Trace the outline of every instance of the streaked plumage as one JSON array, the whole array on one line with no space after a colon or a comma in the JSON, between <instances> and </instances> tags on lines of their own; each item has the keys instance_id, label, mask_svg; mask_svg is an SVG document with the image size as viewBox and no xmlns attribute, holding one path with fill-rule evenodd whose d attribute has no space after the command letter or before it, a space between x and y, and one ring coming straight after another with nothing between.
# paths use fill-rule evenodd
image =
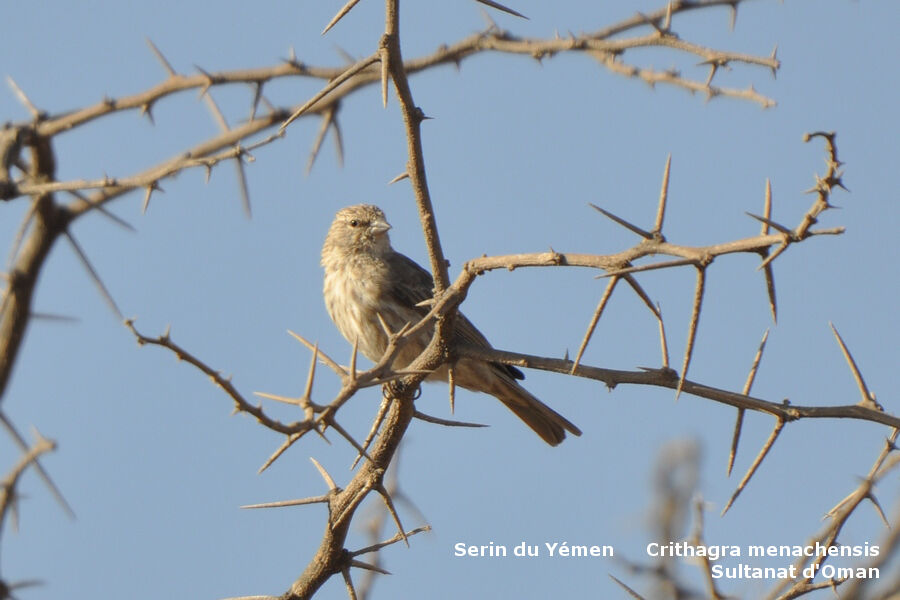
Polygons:
<instances>
[{"instance_id":1,"label":"streaked plumage","mask_svg":"<svg viewBox=\"0 0 900 600\"><path fill-rule=\"evenodd\" d=\"M329 314L343 336L351 343L358 341L360 352L374 362L380 359L387 344L387 337L379 322L378 313L392 331L397 331L408 322L415 324L428 312L428 308L416 305L432 298L433 280L428 272L409 258L392 249L387 231L390 227L383 212L374 205L357 205L344 208L337 213L323 246L321 263L325 270L324 297ZM502 364L462 358L454 366L455 383L460 387L494 395L549 444L556 445L564 439L566 430L580 436L579 429L525 390L516 380L525 378L519 369ZM433 333L433 328L424 328L403 347L394 364L397 369L406 366L426 347ZM455 341L490 348L489 342L465 316L460 313L456 320ZM447 365L428 376L429 380L447 381Z\"/></svg>"}]
</instances>

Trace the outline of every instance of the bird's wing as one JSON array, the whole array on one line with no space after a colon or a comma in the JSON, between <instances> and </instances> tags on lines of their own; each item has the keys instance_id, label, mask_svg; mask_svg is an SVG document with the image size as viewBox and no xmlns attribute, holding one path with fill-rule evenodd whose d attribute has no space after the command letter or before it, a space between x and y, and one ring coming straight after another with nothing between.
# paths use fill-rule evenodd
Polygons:
<instances>
[{"instance_id":1,"label":"bird's wing","mask_svg":"<svg viewBox=\"0 0 900 600\"><path fill-rule=\"evenodd\" d=\"M389 298L401 305L411 308L424 317L430 309L428 305L416 306L433 298L433 280L429 272L403 254L393 252L384 258L387 264L388 282L386 292Z\"/></svg>"},{"instance_id":2,"label":"bird's wing","mask_svg":"<svg viewBox=\"0 0 900 600\"><path fill-rule=\"evenodd\" d=\"M411 307L423 318L430 310L430 305L415 306L433 298L433 279L430 273L414 261L401 253L394 252L385 258L390 276L387 292L393 300L404 306ZM456 320L455 333L456 342L484 348L493 348L487 339L463 314L459 313ZM492 363L498 370L515 379L524 379L524 374L517 368L499 363Z\"/></svg>"}]
</instances>

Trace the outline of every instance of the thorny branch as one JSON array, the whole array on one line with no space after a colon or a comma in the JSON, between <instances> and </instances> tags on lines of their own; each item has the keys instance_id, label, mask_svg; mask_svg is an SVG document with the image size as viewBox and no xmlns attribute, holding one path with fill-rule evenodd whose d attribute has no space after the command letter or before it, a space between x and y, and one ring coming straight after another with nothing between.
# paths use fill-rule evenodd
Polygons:
<instances>
[{"instance_id":1,"label":"thorny branch","mask_svg":"<svg viewBox=\"0 0 900 600\"><path fill-rule=\"evenodd\" d=\"M900 419L884 412L858 377L865 401L849 406L802 406L771 402L749 396L749 385L740 393L708 387L687 378L709 264L717 257L735 253L759 254L774 318L775 302L771 262L791 246L818 235L840 234L843 228L812 229L835 188L843 186L833 133L816 132L809 137L823 137L828 151L827 170L811 190L817 197L800 224L791 229L772 220L771 190L768 186L763 216L750 215L763 224L759 236L700 247L669 243L662 233L671 163L667 162L655 225L648 231L595 207L642 238L636 246L612 255L577 254L556 252L475 258L467 263L454 283L450 280L428 189L420 126L425 114L414 102L408 76L442 65L458 65L467 58L487 52L518 54L540 60L564 53L585 54L612 72L649 82L669 84L711 97L735 97L769 107L775 103L749 86L741 90L713 85L718 70L736 63L776 71L780 65L775 55L757 56L705 47L679 37L673 30L673 16L700 9L727 5L735 17L741 0L680 0L652 13L638 15L598 31L549 39L521 38L495 26L422 57L404 62L401 54L398 0L385 0L385 33L373 54L349 67L329 68L306 65L293 56L271 67L186 75L178 73L151 42L151 48L167 73L166 79L142 92L56 115L44 113L10 80L15 92L32 115L32 121L5 125L0 132L0 201L29 197L30 208L13 248L0 308L0 396L2 400L29 319L36 280L53 244L80 217L133 190L144 190L144 209L162 181L192 167L210 171L221 162L235 160L245 189L244 162L253 160L251 151L280 139L293 119L315 115L323 120L310 157L312 163L330 127L340 145L339 110L341 100L366 86L381 83L384 102L392 82L401 108L408 145L408 162L403 177L409 179L416 199L435 282L434 301L428 317L390 334L390 343L382 359L369 370L357 373L355 348L348 369L296 334L313 352L305 392L295 399L261 392L262 397L297 405L304 418L287 424L273 418L261 406L248 401L229 380L172 340L168 333L149 338L125 321L139 343L164 347L211 378L233 400L236 412L246 413L285 439L263 468L311 431L322 437L330 427L344 437L365 459L343 489L315 462L330 490L324 495L266 506L327 502L330 517L316 556L281 599L309 598L330 576L342 574L351 597L355 597L350 568L383 572L379 567L356 560L356 556L404 540L428 526L405 531L383 477L412 418L450 425L473 426L418 414L413 403L419 383L435 368L462 355L596 379L612 388L621 383L656 385L737 407L774 415L778 427L801 418L857 418L900 428ZM538 266L575 266L598 269L611 280L591 320L575 361L448 346L454 315L477 276L493 270ZM157 165L129 176L59 181L55 178L56 155L51 146L55 136L118 112L136 110L152 120L155 103L187 90L201 90L223 131ZM619 371L579 364L606 303L616 289L632 289L658 319L662 333L663 365L657 369ZM661 312L639 284L637 275L645 271L691 265L697 272L694 308L680 375L670 368ZM387 541L355 552L345 549L347 531L359 505L372 490L380 495L399 532ZM386 400L368 438L361 445L337 421L340 409L359 389L384 385ZM835 508L832 527L820 538L832 544L847 518L865 498L875 502L871 487L898 463L887 459L896 438L896 430L883 455L860 488ZM626 61L637 48L657 47L699 59L708 77L695 78L673 70L659 71ZM299 77L328 81L320 93L293 107L272 107L262 94L264 86L275 79ZM208 94L212 88L234 84L251 86L254 92L250 120L231 128ZM424 327L435 327L431 345L406 369L394 370L391 365L408 336ZM341 379L341 389L328 404L317 404L311 397L318 363L327 365ZM349 0L324 30L335 27L358 1ZM4 488L1 525L13 498L14 483ZM810 589L811 582L794 582L791 598ZM660 254L674 260L639 265L635 262ZM518 12L493 1L480 2L518 16ZM66 204L55 195L68 192L75 198ZM261 139L254 137L276 127L276 131ZM732 448L737 448L740 416ZM87 257L82 254L84 266L93 272Z\"/></svg>"},{"instance_id":2,"label":"thorny branch","mask_svg":"<svg viewBox=\"0 0 900 600\"><path fill-rule=\"evenodd\" d=\"M19 499L18 486L21 478L29 467L40 469L38 458L42 455L56 450L56 443L45 438L36 431L34 433L36 441L25 450L17 462L0 482L0 534L10 518L15 519ZM11 598L14 590L32 586L39 585L40 581L22 581L9 584L0 578L0 598Z\"/></svg>"},{"instance_id":3,"label":"thorny branch","mask_svg":"<svg viewBox=\"0 0 900 600\"><path fill-rule=\"evenodd\" d=\"M598 268L618 274L638 258L666 253L686 257L684 264L703 269L717 256L738 252L756 253L763 256L770 247L796 243L817 234L808 228L802 234L797 233L808 219L805 214L799 227L793 230L780 225L779 234L762 234L756 237L699 248L668 243L659 231L649 234L635 247L614 255L565 254L553 251L539 254L478 258L466 263L458 279L432 306L430 313L420 321L391 334L387 352L372 369L357 374L355 366L355 350L348 368L342 367L315 346L296 334L292 334L312 350L313 358L304 394L295 400L261 393L265 397L297 404L306 412L304 421L285 425L266 416L261 407L253 406L241 397L231 384L171 340L167 334L153 339L134 332L140 342L164 346L208 375L235 400L236 410L249 413L265 426L289 437L265 466L311 430L323 434L328 426L340 428L336 419L341 408L360 388L401 380L400 394L411 394L423 376L446 359L431 345L408 370L394 371L390 365L407 337L459 304L479 274L501 268L532 266L577 266ZM743 390L738 392L710 387L679 376L669 367L628 371L608 369L582 364L576 365L573 361L464 346L450 349L459 355L601 380L611 388L624 383L665 387L732 406L741 411L751 410L772 415L776 420L775 430L735 492L731 504L760 465L786 423L805 418L848 418L864 420L900 428L900 418L887 413L871 400L874 396L865 385L857 366L841 341L855 379L869 401L840 406L808 406L763 400L749 395L750 387L758 369L764 345L760 347ZM331 573L344 572L347 567L335 549L341 537L326 536L315 562L294 585L288 597L302 597ZM378 473L390 462L383 441L386 434L393 440L389 417L379 414L364 444L360 444L347 434L341 433L368 460L364 465ZM288 502L293 505L315 502L341 503L330 513L348 516L368 492L375 490L384 495L378 477L369 472L365 483L344 491L333 487L332 494ZM312 402L311 395L316 361L326 364L342 379L343 387L329 404L321 405ZM404 402L393 396L383 408L394 416ZM831 135L828 139L829 163L837 160ZM827 194L815 200L811 213L827 202ZM366 454L373 439L377 440L375 452ZM401 427L409 426L406 412ZM656 223L662 221L659 210ZM361 476L359 471L353 481Z\"/></svg>"},{"instance_id":4,"label":"thorny branch","mask_svg":"<svg viewBox=\"0 0 900 600\"><path fill-rule=\"evenodd\" d=\"M704 520L705 504L698 493L696 471L700 459L696 446L686 443L672 445L659 454L656 478L656 505L652 512L657 529L652 538L663 543L684 541L693 546L716 546L716 540L704 540ZM860 505L868 500L885 523L887 532L877 543L879 553L858 565L862 569L882 568L900 548L898 528L889 525L873 492L875 485L900 468L900 455L895 444L899 432L895 429L885 443L868 474L853 491L824 516L828 522L822 530L805 543L805 547L835 549L842 545L838 540L839 534ZM662 555L653 566L626 559L621 562L631 574L645 577L653 583L654 591L649 597L660 599L697 597L716 598L728 597L719 590L711 570L711 561L706 557L693 560ZM837 577L826 579L818 576L819 568L829 559L828 555L820 553L813 556L803 556L794 563L793 568L798 574L808 567L816 573L816 577L778 580L765 596L769 600L787 600L800 597L819 589L832 589L838 598L863 598L862 591L878 581L873 578L855 578L850 580ZM696 591L677 568L683 562L700 568L707 588L705 596ZM694 509L694 521L690 536L683 535L691 504ZM628 587L634 597L644 597ZM896 525L900 513L896 513L892 521ZM889 585L887 590L897 590ZM626 586L618 578L619 585Z\"/></svg>"},{"instance_id":5,"label":"thorny branch","mask_svg":"<svg viewBox=\"0 0 900 600\"><path fill-rule=\"evenodd\" d=\"M151 43L152 49L162 61L169 77L146 91L119 98L106 98L94 105L55 116L36 111L33 123L5 124L5 132L18 140L14 147L31 144L32 140L47 139L117 112L136 110L149 117L156 103L174 94L198 89L205 93L213 87L238 84L251 85L257 92L254 97L254 111L263 86L277 79L299 77L328 80L327 94L317 94L312 102L306 102L294 109L274 110L260 121L254 117L231 136L211 141L205 153L201 148L180 156L184 160L206 156L209 152L226 147L276 123L283 125L303 114L312 113L326 117L339 100L368 85L381 82L383 73L372 64L387 58L382 51L348 68L310 66L292 56L275 66L219 72L202 71L191 75L178 74ZM781 66L777 58L756 56L704 47L681 39L669 29L629 38L618 38L624 33L652 25L661 19L656 13L625 21L617 27L565 38L537 39L521 38L492 27L449 46L443 45L430 55L403 63L403 71L409 75L447 64L459 65L466 58L490 51L529 56L539 60L564 53L583 53L596 58L613 71L652 82L665 82L713 96L727 96L748 99L769 107L775 103L750 89L740 90L713 86L708 82L693 81L671 71L657 72L621 62L628 50L650 47L663 47L698 57L706 64L722 67L735 63L764 67L775 72ZM29 181L15 182L5 171L0 171L4 185L0 199L8 200L19 196L66 190L119 187L145 187L140 183L128 179L38 183ZM737 6L739 2L673 2L671 14L720 5ZM10 155L3 159L3 169L9 169L15 162ZM168 175L158 173L156 181Z\"/></svg>"},{"instance_id":6,"label":"thorny branch","mask_svg":"<svg viewBox=\"0 0 900 600\"><path fill-rule=\"evenodd\" d=\"M298 109L274 108L259 116L255 106L263 99L262 86L278 78L305 77L331 81L346 75L349 69L308 66L292 55L276 66L220 72L178 73L151 42L151 47L168 75L167 79L143 92L119 98L106 97L98 104L52 116L38 109L22 90L15 86L16 93L30 109L34 118L32 122L5 125L0 133L0 200L9 201L27 194L34 203L25 224L31 226L30 235L14 253L15 260L10 271L10 283L0 319L0 399L5 389L30 312L32 292L45 256L59 235L77 218L133 190L145 190L144 208L154 191L161 189L161 181L189 168L202 167L209 170L222 161L244 159L253 148L278 140L284 129L245 148L241 142L298 115ZM153 106L170 95L189 90L207 92L214 87L235 84L250 85L254 90L252 118L157 165L131 176L61 182L55 179L55 155L50 142L56 136L117 112L136 110L152 119ZM670 27L672 15L705 7L727 5L735 9L739 1L724 2L712 0L703 2L674 2L661 12L627 20L611 28L566 39L539 40L519 38L493 28L448 46L443 46L428 56L402 63L398 36L389 12L386 31L377 56L383 68L368 64L312 105L303 114L317 114L337 125L335 111L341 99L368 85L382 81L388 66L403 107L407 129L416 128L424 115L411 101L406 76L446 64L459 65L462 59L488 51L522 54L540 59L569 51L609 59L619 68L627 50L655 45L691 54L718 66L737 62L777 70L778 60L706 48L680 40L669 28L661 32L657 26L666 14ZM410 135L410 161L407 174L413 178L439 291L448 284L428 195L421 154L415 151L418 135ZM709 95L728 95L760 100L751 94L703 84ZM54 193L95 190L83 198L64 204L55 198ZM656 32L623 39L622 34L649 27ZM688 80L671 73L665 77L677 85L686 85ZM643 77L649 72L635 67L634 76ZM32 150L30 162L21 154L24 149ZM18 179L13 175L16 168L24 173Z\"/></svg>"}]
</instances>

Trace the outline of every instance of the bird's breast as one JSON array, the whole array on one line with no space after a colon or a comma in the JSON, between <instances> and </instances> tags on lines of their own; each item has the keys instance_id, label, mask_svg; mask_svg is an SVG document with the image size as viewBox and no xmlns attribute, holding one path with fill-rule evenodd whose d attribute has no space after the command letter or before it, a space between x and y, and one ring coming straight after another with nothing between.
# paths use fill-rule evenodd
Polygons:
<instances>
[{"instance_id":1,"label":"bird's breast","mask_svg":"<svg viewBox=\"0 0 900 600\"><path fill-rule=\"evenodd\" d=\"M370 360L377 361L382 355L387 344L387 340L378 319L379 306L381 302L381 287L378 282L377 268L363 268L357 265L349 263L337 268L326 269L324 284L324 297L327 311L341 333L351 344L358 343L360 352Z\"/></svg>"}]
</instances>

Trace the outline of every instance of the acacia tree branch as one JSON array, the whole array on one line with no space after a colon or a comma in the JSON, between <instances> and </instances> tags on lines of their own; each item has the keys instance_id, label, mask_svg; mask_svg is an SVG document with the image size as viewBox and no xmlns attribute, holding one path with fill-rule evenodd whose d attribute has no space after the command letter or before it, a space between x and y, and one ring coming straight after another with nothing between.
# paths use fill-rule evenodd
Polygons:
<instances>
[{"instance_id":1,"label":"acacia tree branch","mask_svg":"<svg viewBox=\"0 0 900 600\"><path fill-rule=\"evenodd\" d=\"M540 59L564 53L582 53L594 56L620 57L630 50L649 47L669 48L699 58L708 64L724 66L735 62L777 71L781 63L773 56L759 56L705 47L680 38L670 30L626 38L613 38L626 32L659 22L666 15L666 7L648 15L639 15L599 31L565 38L523 38L493 28L469 36L453 44L443 44L431 54L411 60L404 65L405 73L412 74L445 64L459 65L465 58L490 51L528 56ZM346 68L307 65L292 56L273 66L216 72L200 72L189 76L171 72L167 79L142 92L118 98L107 97L93 105L58 115L47 115L35 126L34 133L39 136L50 137L119 111L138 110L148 115L157 101L171 95L188 90L204 90L217 86L232 84L260 86L277 79L292 77L303 77L329 81L343 74ZM341 86L340 96L345 96L359 88L380 81L379 70L369 68ZM736 6L744 0L681 2L672 2L671 14L725 5ZM774 104L771 100L760 96L756 101L766 105ZM733 95L721 89L716 95Z\"/></svg>"},{"instance_id":2,"label":"acacia tree branch","mask_svg":"<svg viewBox=\"0 0 900 600\"><path fill-rule=\"evenodd\" d=\"M0 531L2 531L7 519L14 507L18 498L17 487L21 477L29 466L38 466L38 458L42 455L56 449L56 443L43 437L39 433L35 432L36 441L23 454L17 462L0 482Z\"/></svg>"},{"instance_id":3,"label":"acacia tree branch","mask_svg":"<svg viewBox=\"0 0 900 600\"><path fill-rule=\"evenodd\" d=\"M769 278L771 262L793 244L815 235L841 233L842 229L811 230L819 214L827 208L831 188L842 185L835 151L827 174L816 183L817 202L797 228L788 229L773 222L769 211L760 219L767 229L759 236L702 248L668 243L662 235L662 203L656 226L637 246L614 255L563 254L555 252L469 260L456 282L451 285L427 184L420 127L425 114L414 103L407 76L442 64L459 64L463 59L488 51L527 55L539 60L562 53L580 53L595 59L612 71L651 82L663 82L706 93L743 98L768 106L773 102L752 89L736 90L711 85L717 70L734 62L776 70L780 65L775 57L760 57L712 49L679 38L671 30L673 14L700 8L729 5L734 11L742 0L711 0L671 2L665 10L629 19L596 33L547 40L516 37L493 27L425 57L404 63L401 53L398 0L386 0L386 29L376 54L351 69L308 67L293 57L273 67L186 76L179 74L162 58L169 74L165 81L137 95L104 101L64 115L47 116L22 94L35 120L10 127L0 139L0 199L9 200L28 194L34 204L26 223L29 234L15 257L0 311L0 394L2 398L28 320L35 281L53 243L75 219L130 191L144 188L148 199L161 180L193 167L211 168L224 160L241 160L250 149L278 140L289 120L301 114L318 114L333 120L341 99L361 88L381 81L385 91L390 77L400 102L408 144L407 176L413 187L435 283L434 305L427 318L392 335L388 350L374 368L360 374L333 364L344 385L329 405L316 405L310 398L314 368L310 371L306 392L296 402L305 413L302 422L280 423L242 397L229 381L165 337L149 338L132 329L139 342L163 346L208 375L234 400L236 408L255 417L261 424L287 437L271 461L310 430L322 435L329 426L337 430L367 458L344 489L330 480L330 493L315 500L329 503L329 522L316 556L282 598L309 598L332 575L342 573L351 589L349 568L362 566L344 546L348 528L360 503L373 490L384 496L386 505L393 507L382 479L415 412L413 401L417 386L431 370L452 359L452 353L596 378L612 386L622 383L661 385L745 409L767 412L785 420L820 417L858 418L898 426L896 418L869 406L831 407L801 407L774 403L704 386L678 376L669 367L641 372L616 371L545 358L495 351L448 347L455 312L476 276L501 267L511 269L526 266L580 266L603 269L608 276L623 277L638 291L633 272L688 264L703 270L716 256L739 252L759 253ZM177 92L238 83L255 86L252 118L242 126L230 129L156 166L129 177L59 182L54 179L55 158L49 144L54 136L119 111L137 109L151 118L154 103ZM336 420L337 412L360 388L387 382L387 414L373 445L363 448L347 434ZM333 82L310 100L291 109L273 109L263 116L255 115L263 86L274 78L311 77ZM660 72L624 62L623 56L635 48L660 47L700 58L710 70L706 81L688 79L674 71ZM427 349L402 373L388 368L408 335L434 322L435 333ZM54 192L95 189L88 197L65 205L55 202ZM677 257L676 262L636 267L631 262L657 254ZM244 149L240 143L280 123L279 132ZM649 27L655 31L617 39L622 33ZM816 133L833 149L834 134ZM22 147L32 151L30 164L19 155ZM351 0L328 27L354 6ZM12 174L17 167L26 175L17 181ZM312 361L328 359L316 349ZM408 536L401 527L398 540ZM768 234L769 225L779 233Z\"/></svg>"},{"instance_id":4,"label":"acacia tree branch","mask_svg":"<svg viewBox=\"0 0 900 600\"><path fill-rule=\"evenodd\" d=\"M900 457L897 453L896 443L900 430L895 427L894 431L886 440L870 471L860 482L857 488L841 501L824 516L830 521L822 530L807 542L808 547L817 544L827 548L838 544L837 539L843 528L862 503L868 500L876 507L889 530L892 528L887 522L874 495L874 486L900 466ZM813 582L813 578L799 577L794 580L784 579L774 585L767 596L768 600L787 600L799 597L822 586ZM828 554L815 556L802 556L794 564L796 572L801 573L807 565L811 565L816 573L828 558ZM899 542L896 533L889 532L884 546L880 548L880 557L872 560L873 565L881 565L896 548ZM849 598L861 598L860 590L866 585L857 581L850 585L851 590L841 597ZM827 582L833 587L842 584L844 580L833 579Z\"/></svg>"},{"instance_id":5,"label":"acacia tree branch","mask_svg":"<svg viewBox=\"0 0 900 600\"><path fill-rule=\"evenodd\" d=\"M343 574L351 592L351 596L355 596L349 577L348 553L344 548L347 531L355 510L366 495L373 489L381 493L392 513L405 540L405 535L383 483L383 477L415 412L413 401L415 392L427 373L447 360L446 342L452 332L453 312L445 318L438 320L432 340L422 354L409 365L409 369L421 371L404 377L398 386L384 386L392 399L383 427L371 452L371 460L366 462L352 479L347 489L336 496L335 504L329 503L330 515L340 515L341 521L330 523L317 552L303 573L284 596L284 600L308 598L330 577L339 572ZM435 281L435 296L446 288L448 279L447 268L437 231L426 180L420 133L422 114L413 101L401 55L399 33L399 0L385 0L385 32L379 47L383 71L390 74L399 99L407 133L408 151L407 173L412 184L422 222Z\"/></svg>"},{"instance_id":6,"label":"acacia tree branch","mask_svg":"<svg viewBox=\"0 0 900 600\"><path fill-rule=\"evenodd\" d=\"M482 360L576 376L601 381L612 389L621 384L646 385L678 390L679 377L674 370L662 368L631 371L602 368L581 364L572 373L573 361L525 354L494 349L487 349L464 345L458 349L459 355ZM710 386L689 380L685 380L682 387L684 393L742 409L769 414L789 422L806 418L841 418L862 420L900 428L900 417L856 404L832 406L806 406L789 403L768 401L744 394Z\"/></svg>"},{"instance_id":7,"label":"acacia tree branch","mask_svg":"<svg viewBox=\"0 0 900 600\"><path fill-rule=\"evenodd\" d=\"M439 300L433 302L432 310L418 323L390 333L388 351L373 369L357 374L352 366L348 371L319 351L317 347L296 335L345 381L342 390L329 405L319 406L310 401L312 370L304 396L310 415L318 413L320 426L337 426L335 418L339 409L359 388L399 377L404 382L388 405L394 420L386 422L379 438L403 436L391 427L407 427L409 421L398 413L397 401L411 403L412 391L424 375L444 360L434 341L405 372L394 372L388 368L407 337L459 304L478 274L503 267L577 265L613 269L630 262L624 257L660 253L663 246L673 255L695 257L706 265L717 255L740 251L762 254L764 250L787 239L800 241L815 234L807 228L803 236L783 227L781 233L698 248L664 242L661 231L645 236L635 248L610 256L563 254L555 252L475 259L466 264L457 280ZM622 371L576 364L566 359L555 359L489 349L462 346L454 349L457 355L586 377L605 382L610 387L625 383L681 389L686 393L746 410L771 414L781 423L807 418L852 418L900 427L900 418L885 413L874 403L860 403L843 406L805 406L767 401L750 396L746 383L743 394L715 388L686 379L682 380L668 367L635 371ZM360 470L347 488L327 497L317 497L315 501L328 501L334 515L351 516L363 497L373 489L380 490L379 469L390 463L390 446L380 446L382 451L367 456L366 471ZM317 553L317 567L310 566L292 588L290 597L302 597L328 577L349 568L336 548L345 540L341 529L332 527ZM282 433L292 433L291 444L312 428L310 418L289 428L260 417L261 413L236 400L238 408L255 415L262 424ZM139 335L139 340L165 346L213 377L215 371L203 366L164 336L155 341ZM815 207L826 200L816 199ZM857 367L853 376L860 378ZM684 264L694 264L688 258Z\"/></svg>"},{"instance_id":8,"label":"acacia tree branch","mask_svg":"<svg viewBox=\"0 0 900 600\"><path fill-rule=\"evenodd\" d=\"M850 519L868 499L885 522L887 532L875 545L878 551L853 567L868 571L873 568L883 570L900 548L898 528L890 526L873 493L876 484L895 474L900 464L896 443L898 432L896 428L883 446L868 474L853 491L824 516L828 522L822 530L805 542L804 547L817 550L800 557L793 563L792 571L798 576L775 581L765 597L769 600L789 600L805 596L821 589L830 589L842 598L886 598L896 591L896 581L880 588L877 595L865 596L863 591L877 583L878 577L846 578L838 574L828 579L819 576L820 568L831 556L816 549L821 548L828 550L842 545L837 538ZM716 547L715 542L703 540L703 503L696 486L696 447L690 443L666 448L660 452L656 476L657 506L653 512L659 530L653 532L656 540L670 542L684 539L680 532L684 527L689 502L692 497L696 508L693 531L687 542L693 546ZM631 573L648 577L657 585L653 598L684 598L701 596L679 573L675 566L685 563L701 566L707 586L707 598L735 597L721 593L715 585L709 557L683 558L662 555L653 566L626 559L622 562ZM809 577L803 573L808 567L817 575ZM893 523L900 519L900 512L895 511Z\"/></svg>"},{"instance_id":9,"label":"acacia tree branch","mask_svg":"<svg viewBox=\"0 0 900 600\"><path fill-rule=\"evenodd\" d=\"M164 60L169 78L143 92L117 99L108 97L94 105L59 115L49 115L37 109L20 90L19 94L33 108L34 122L7 125L0 140L0 199L7 200L30 194L34 200L34 225L8 277L10 281L0 317L0 394L2 398L27 323L33 291L43 261L56 239L72 220L136 188L146 190L145 204L162 179L199 165L208 169L222 160L240 158L245 152L238 143L282 121L294 111L280 108L221 134L157 166L127 178L56 182L51 138L119 111L136 110L152 118L152 109L157 101L179 92L232 84L250 84L255 88L254 107L266 82L283 77L309 77L330 80L341 75L346 69L308 66L292 57L275 66L210 73L203 71L190 76L179 74ZM669 30L662 34L615 40L609 38L635 28L657 24L662 15L725 4L735 7L740 0L729 2L677 2L661 12L626 20L614 27L565 40L520 39L506 33L492 30L470 36L455 44L441 47L431 55L403 63L399 50L399 39L391 38L391 13L385 13L389 20L381 58L390 68L408 127L417 129L423 116L412 101L406 75L445 64L459 64L464 58L487 51L524 54L539 58L565 52L603 53L614 58L635 47L661 46L689 53L719 64L738 62L778 69L778 60L714 50L676 40ZM416 172L415 187L438 292L447 286L446 264L440 250L421 157L421 142L410 136L410 170ZM377 69L366 67L309 109L326 115L340 99L382 78ZM20 182L12 178L12 168L20 163L19 150L28 146L44 159L35 159L30 175ZM98 188L86 201L72 202L64 211L48 193ZM419 144L418 154L412 146Z\"/></svg>"},{"instance_id":10,"label":"acacia tree branch","mask_svg":"<svg viewBox=\"0 0 900 600\"><path fill-rule=\"evenodd\" d=\"M0 403L3 400L16 358L31 314L34 291L39 274L56 239L67 229L67 211L56 204L52 193L40 193L32 196L32 208L26 217L31 223L31 232L7 274L7 287L0 300ZM22 145L29 147L31 156L29 177L34 180L51 181L55 175L56 163L49 138L28 137Z\"/></svg>"}]
</instances>

